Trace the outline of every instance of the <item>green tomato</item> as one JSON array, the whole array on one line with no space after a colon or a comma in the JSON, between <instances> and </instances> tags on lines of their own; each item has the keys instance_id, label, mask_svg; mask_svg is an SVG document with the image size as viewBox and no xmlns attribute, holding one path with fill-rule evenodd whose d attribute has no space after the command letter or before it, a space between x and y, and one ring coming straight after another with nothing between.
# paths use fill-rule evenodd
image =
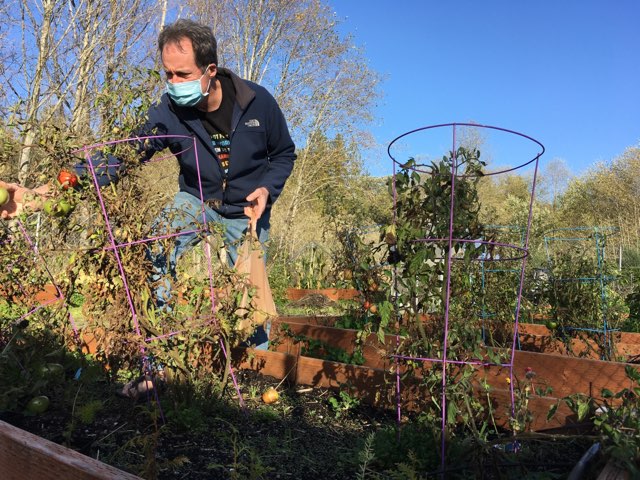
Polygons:
<instances>
[{"instance_id":1,"label":"green tomato","mask_svg":"<svg viewBox=\"0 0 640 480\"><path fill-rule=\"evenodd\" d=\"M557 329L558 327L558 323L554 321L547 321L545 324L548 329L553 330Z\"/></svg>"},{"instance_id":2,"label":"green tomato","mask_svg":"<svg viewBox=\"0 0 640 480\"><path fill-rule=\"evenodd\" d=\"M7 189L0 187L0 206L7 204L10 198L10 195Z\"/></svg>"},{"instance_id":3,"label":"green tomato","mask_svg":"<svg viewBox=\"0 0 640 480\"><path fill-rule=\"evenodd\" d=\"M50 199L49 199L47 200L46 200L43 206L43 210L44 210L46 214L54 216L55 214L56 216L56 211L57 209L54 200Z\"/></svg>"},{"instance_id":4,"label":"green tomato","mask_svg":"<svg viewBox=\"0 0 640 480\"><path fill-rule=\"evenodd\" d=\"M39 414L43 413L48 409L50 402L49 398L43 395L41 396L37 396L31 399L28 403L26 407L26 411L33 414Z\"/></svg>"},{"instance_id":5,"label":"green tomato","mask_svg":"<svg viewBox=\"0 0 640 480\"><path fill-rule=\"evenodd\" d=\"M43 206L43 210L49 215L56 217L66 217L73 211L74 207L68 200L62 199L57 202L53 199L49 199L45 201Z\"/></svg>"},{"instance_id":6,"label":"green tomato","mask_svg":"<svg viewBox=\"0 0 640 480\"><path fill-rule=\"evenodd\" d=\"M73 210L74 206L67 201L63 199L58 203L57 208L58 211L61 216L68 216Z\"/></svg>"},{"instance_id":7,"label":"green tomato","mask_svg":"<svg viewBox=\"0 0 640 480\"><path fill-rule=\"evenodd\" d=\"M51 376L58 377L62 377L64 374L64 366L58 363L48 363L46 366L48 372Z\"/></svg>"}]
</instances>

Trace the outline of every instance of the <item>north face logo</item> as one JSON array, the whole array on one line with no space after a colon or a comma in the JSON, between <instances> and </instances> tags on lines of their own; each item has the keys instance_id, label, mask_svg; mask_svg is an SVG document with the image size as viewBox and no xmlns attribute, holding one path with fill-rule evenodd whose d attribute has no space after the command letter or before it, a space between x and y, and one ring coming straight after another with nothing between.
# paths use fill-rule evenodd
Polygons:
<instances>
[{"instance_id":1,"label":"north face logo","mask_svg":"<svg viewBox=\"0 0 640 480\"><path fill-rule=\"evenodd\" d=\"M245 126L250 127L259 127L260 125L260 124L259 120L255 119L248 120L250 121L245 122Z\"/></svg>"}]
</instances>

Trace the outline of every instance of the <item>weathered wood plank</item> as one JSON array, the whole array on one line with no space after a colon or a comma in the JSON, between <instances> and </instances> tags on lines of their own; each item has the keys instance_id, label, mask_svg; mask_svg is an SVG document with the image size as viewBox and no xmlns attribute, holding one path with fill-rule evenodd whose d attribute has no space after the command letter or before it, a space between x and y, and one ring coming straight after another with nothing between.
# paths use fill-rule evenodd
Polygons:
<instances>
[{"instance_id":1,"label":"weathered wood plank","mask_svg":"<svg viewBox=\"0 0 640 480\"><path fill-rule=\"evenodd\" d=\"M0 420L0 477L4 480L120 480L132 480L140 478L69 449L20 429Z\"/></svg>"},{"instance_id":2,"label":"weathered wood plank","mask_svg":"<svg viewBox=\"0 0 640 480\"><path fill-rule=\"evenodd\" d=\"M597 480L628 480L630 477L629 473L620 468L621 467L616 466L612 459L605 466L597 478Z\"/></svg>"},{"instance_id":3,"label":"weathered wood plank","mask_svg":"<svg viewBox=\"0 0 640 480\"><path fill-rule=\"evenodd\" d=\"M236 368L250 368L279 379L287 375L287 380L296 384L335 389L348 388L350 393L365 402L382 408L396 409L396 391L395 374L378 369L345 364L278 352L235 349L234 354ZM536 431L561 428L574 423L573 413L561 402L555 417L547 423L546 417L550 407L559 401L555 398L532 395L528 402L528 409L533 413L533 420L527 429ZM493 388L489 393L497 425L508 429L511 412L511 396L508 388ZM422 402L429 400L429 392L415 380L401 383L401 404L403 411L418 411ZM486 398L479 388L477 393L481 399Z\"/></svg>"},{"instance_id":4,"label":"weathered wood plank","mask_svg":"<svg viewBox=\"0 0 640 480\"><path fill-rule=\"evenodd\" d=\"M514 375L522 382L527 368L531 368L535 373L534 385L542 387L551 386L554 397L562 397L577 393L598 397L604 387L614 392L632 386L625 373L625 369L629 364L591 359L516 350L514 361ZM282 323L287 323L292 333L323 341L332 346L341 348L350 353L355 345L356 331L311 325L278 319L273 326L277 336ZM391 351L396 338L388 335L385 339L386 346L379 343L376 336L372 335L366 339L364 351L365 366L385 370L392 367L394 360L387 357L386 352ZM488 382L496 388L504 388L504 379L508 374L508 369L497 367L487 367L491 373L488 377ZM294 343L290 337L279 335L281 342L277 348L281 352L298 355L300 345Z\"/></svg>"},{"instance_id":5,"label":"weathered wood plank","mask_svg":"<svg viewBox=\"0 0 640 480\"><path fill-rule=\"evenodd\" d=\"M324 296L333 301L340 300L351 300L360 296L360 292L355 289L338 289L334 288L322 289L308 289L288 288L286 292L287 299L293 301L298 300L308 295L318 294Z\"/></svg>"},{"instance_id":6,"label":"weathered wood plank","mask_svg":"<svg viewBox=\"0 0 640 480\"><path fill-rule=\"evenodd\" d=\"M562 397L576 393L581 393L599 398L603 387L615 392L631 386L631 382L625 373L625 369L629 364L590 359L585 359L570 357L563 357L532 352L516 351L514 361L514 371L519 379L523 377L527 366L535 370L537 382L547 382L553 389L553 397Z\"/></svg>"}]
</instances>

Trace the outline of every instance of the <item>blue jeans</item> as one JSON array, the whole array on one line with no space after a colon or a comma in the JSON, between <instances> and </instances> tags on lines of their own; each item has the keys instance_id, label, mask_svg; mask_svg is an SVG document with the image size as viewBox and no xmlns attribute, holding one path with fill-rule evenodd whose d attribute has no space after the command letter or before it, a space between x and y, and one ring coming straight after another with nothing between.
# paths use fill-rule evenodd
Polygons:
<instances>
[{"instance_id":1,"label":"blue jeans","mask_svg":"<svg viewBox=\"0 0 640 480\"><path fill-rule=\"evenodd\" d=\"M149 280L158 286L155 290L157 307L163 310L169 310L168 302L171 298L171 289L169 276L175 280L177 260L201 240L201 231L203 218L201 201L189 193L180 191L175 196L172 202L165 207L155 220L152 227L152 236L159 236L164 234L185 232L174 238L174 246L169 253L168 257L160 242L156 242L156 249L148 248L147 253L153 264L153 272ZM221 215L205 204L204 209L207 223L216 223L224 226L224 242L228 252L227 258L232 266L235 262L237 257L237 249L248 227L248 218L226 218ZM270 329L270 321L265 328L259 326L246 343L257 345L258 349L266 350L268 346L268 337ZM270 210L266 210L258 221L257 226L258 237L263 246L268 239L269 231Z\"/></svg>"}]
</instances>

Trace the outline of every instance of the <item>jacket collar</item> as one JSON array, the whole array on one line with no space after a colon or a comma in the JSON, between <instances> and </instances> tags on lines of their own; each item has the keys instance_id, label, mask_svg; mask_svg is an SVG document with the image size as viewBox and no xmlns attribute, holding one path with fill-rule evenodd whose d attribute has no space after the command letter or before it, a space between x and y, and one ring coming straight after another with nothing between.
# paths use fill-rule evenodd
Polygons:
<instances>
[{"instance_id":1,"label":"jacket collar","mask_svg":"<svg viewBox=\"0 0 640 480\"><path fill-rule=\"evenodd\" d=\"M247 82L228 69L220 67L217 74L223 76L230 77L234 86L236 93L236 101L242 110L245 110L249 104L255 97L255 91L251 88Z\"/></svg>"}]
</instances>

